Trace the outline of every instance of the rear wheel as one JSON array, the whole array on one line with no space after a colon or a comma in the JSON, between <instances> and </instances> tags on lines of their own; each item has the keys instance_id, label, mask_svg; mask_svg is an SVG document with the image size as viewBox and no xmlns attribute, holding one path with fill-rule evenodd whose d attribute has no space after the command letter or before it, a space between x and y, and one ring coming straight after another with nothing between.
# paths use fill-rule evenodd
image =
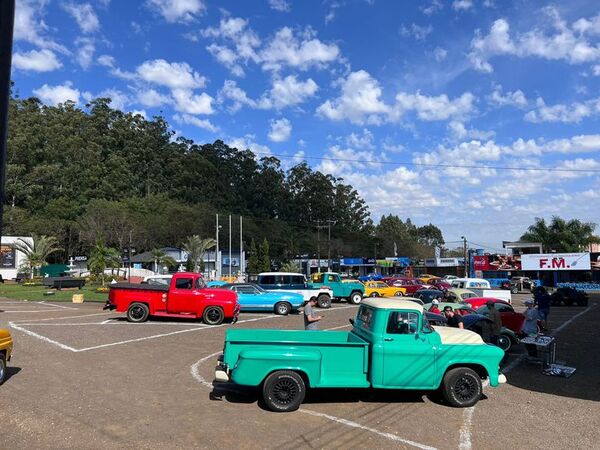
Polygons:
<instances>
[{"instance_id":1,"label":"rear wheel","mask_svg":"<svg viewBox=\"0 0 600 450\"><path fill-rule=\"evenodd\" d=\"M6 377L6 359L4 354L0 352L0 384L1 386L4 382Z\"/></svg>"},{"instance_id":2,"label":"rear wheel","mask_svg":"<svg viewBox=\"0 0 600 450\"><path fill-rule=\"evenodd\" d=\"M394 294L394 296L401 297L403 296L403 292L401 291L396 291Z\"/></svg>"},{"instance_id":3,"label":"rear wheel","mask_svg":"<svg viewBox=\"0 0 600 450\"><path fill-rule=\"evenodd\" d=\"M279 412L288 412L297 410L304 399L306 392L306 387L304 381L300 375L296 372L283 370L274 372L267 377L263 384L263 398L267 407L272 411Z\"/></svg>"},{"instance_id":4,"label":"rear wheel","mask_svg":"<svg viewBox=\"0 0 600 450\"><path fill-rule=\"evenodd\" d=\"M208 306L204 311L202 317L203 322L209 325L220 325L224 320L225 316L222 308L215 306Z\"/></svg>"},{"instance_id":5,"label":"rear wheel","mask_svg":"<svg viewBox=\"0 0 600 450\"><path fill-rule=\"evenodd\" d=\"M349 299L349 303L356 305L360 303L362 300L362 296L361 292L354 292L350 295Z\"/></svg>"},{"instance_id":6,"label":"rear wheel","mask_svg":"<svg viewBox=\"0 0 600 450\"><path fill-rule=\"evenodd\" d=\"M481 397L482 391L482 384L479 375L473 370L469 368L462 367L449 370L444 376L443 381L443 396L453 407L469 407L475 405Z\"/></svg>"},{"instance_id":7,"label":"rear wheel","mask_svg":"<svg viewBox=\"0 0 600 450\"><path fill-rule=\"evenodd\" d=\"M519 292L519 291L518 287L512 287L511 289L511 293L514 294L518 294Z\"/></svg>"},{"instance_id":8,"label":"rear wheel","mask_svg":"<svg viewBox=\"0 0 600 450\"><path fill-rule=\"evenodd\" d=\"M286 302L279 302L275 304L274 308L275 314L282 315L288 315L291 311L292 308L290 304Z\"/></svg>"},{"instance_id":9,"label":"rear wheel","mask_svg":"<svg viewBox=\"0 0 600 450\"><path fill-rule=\"evenodd\" d=\"M509 350L512 346L512 341L510 337L506 335L499 335L497 339L497 346L503 350L504 352L508 352Z\"/></svg>"},{"instance_id":10,"label":"rear wheel","mask_svg":"<svg viewBox=\"0 0 600 450\"><path fill-rule=\"evenodd\" d=\"M331 299L328 295L322 294L317 297L317 304L320 308L324 308L324 309L332 307L331 306Z\"/></svg>"},{"instance_id":11,"label":"rear wheel","mask_svg":"<svg viewBox=\"0 0 600 450\"><path fill-rule=\"evenodd\" d=\"M127 311L127 321L137 323L143 322L147 320L149 315L149 309L147 305L143 303L133 302L129 307Z\"/></svg>"},{"instance_id":12,"label":"rear wheel","mask_svg":"<svg viewBox=\"0 0 600 450\"><path fill-rule=\"evenodd\" d=\"M379 293L377 292L372 292L370 295L370 297L374 298L375 297L379 297Z\"/></svg>"}]
</instances>

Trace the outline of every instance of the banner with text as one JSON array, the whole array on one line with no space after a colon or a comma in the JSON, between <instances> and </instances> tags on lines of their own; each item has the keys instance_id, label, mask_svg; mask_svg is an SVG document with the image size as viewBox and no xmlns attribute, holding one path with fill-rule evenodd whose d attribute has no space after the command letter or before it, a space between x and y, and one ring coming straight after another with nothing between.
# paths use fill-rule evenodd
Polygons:
<instances>
[{"instance_id":1,"label":"banner with text","mask_svg":"<svg viewBox=\"0 0 600 450\"><path fill-rule=\"evenodd\" d=\"M522 270L540 271L563 270L590 270L590 253L552 253L550 254L521 254Z\"/></svg>"}]
</instances>

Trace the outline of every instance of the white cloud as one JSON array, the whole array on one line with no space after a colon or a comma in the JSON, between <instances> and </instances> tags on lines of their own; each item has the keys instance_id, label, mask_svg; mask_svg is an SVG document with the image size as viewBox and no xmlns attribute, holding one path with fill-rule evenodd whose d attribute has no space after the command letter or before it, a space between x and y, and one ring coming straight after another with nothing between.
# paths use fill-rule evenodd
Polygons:
<instances>
[{"instance_id":1,"label":"white cloud","mask_svg":"<svg viewBox=\"0 0 600 450\"><path fill-rule=\"evenodd\" d=\"M290 136L292 130L292 126L289 120L285 118L274 120L270 120L270 131L268 135L269 139L274 142L283 142L288 140Z\"/></svg>"},{"instance_id":2,"label":"white cloud","mask_svg":"<svg viewBox=\"0 0 600 450\"><path fill-rule=\"evenodd\" d=\"M165 104L171 103L171 98L168 96L160 93L153 89L149 89L137 92L137 101L141 104L147 107L159 107Z\"/></svg>"},{"instance_id":3,"label":"white cloud","mask_svg":"<svg viewBox=\"0 0 600 450\"><path fill-rule=\"evenodd\" d=\"M117 67L116 64L115 58L109 55L104 54L98 57L97 62L102 66L110 68L110 74L118 78L128 80L132 80L136 79L136 74L130 72L124 71Z\"/></svg>"},{"instance_id":4,"label":"white cloud","mask_svg":"<svg viewBox=\"0 0 600 450\"><path fill-rule=\"evenodd\" d=\"M242 137L232 138L227 140L227 145L232 148L236 148L243 151L248 149L255 153L258 159L271 155L272 153L269 147L255 142L255 135L251 134L247 134Z\"/></svg>"},{"instance_id":5,"label":"white cloud","mask_svg":"<svg viewBox=\"0 0 600 450\"><path fill-rule=\"evenodd\" d=\"M441 47L436 47L433 52L434 57L436 61L440 62L446 59L447 55L447 50Z\"/></svg>"},{"instance_id":6,"label":"white cloud","mask_svg":"<svg viewBox=\"0 0 600 450\"><path fill-rule=\"evenodd\" d=\"M374 169L381 168L382 165L377 161L382 161L383 157L376 157L372 151L358 150L351 148L343 148L337 145L328 148L324 158L316 168L323 173L331 174L335 176L342 176L344 177L356 169L363 170L367 167Z\"/></svg>"},{"instance_id":7,"label":"white cloud","mask_svg":"<svg viewBox=\"0 0 600 450\"><path fill-rule=\"evenodd\" d=\"M470 139L485 140L490 138L495 135L495 131L486 131L478 130L473 128L467 129L463 123L459 121L452 121L447 125L450 131L454 138L459 139Z\"/></svg>"},{"instance_id":8,"label":"white cloud","mask_svg":"<svg viewBox=\"0 0 600 450\"><path fill-rule=\"evenodd\" d=\"M368 129L364 128L361 134L352 133L346 137L345 141L348 146L353 148L362 149L374 149L374 137L372 133Z\"/></svg>"},{"instance_id":9,"label":"white cloud","mask_svg":"<svg viewBox=\"0 0 600 450\"><path fill-rule=\"evenodd\" d=\"M134 116L139 115L145 119L147 120L147 113L146 111L142 109L143 110L135 110L131 111L131 114Z\"/></svg>"},{"instance_id":10,"label":"white cloud","mask_svg":"<svg viewBox=\"0 0 600 450\"><path fill-rule=\"evenodd\" d=\"M552 7L542 9L550 24L543 29L537 28L511 37L509 22L504 19L499 19L494 22L488 35L482 36L478 29L471 43L471 51L468 58L476 69L485 72L492 72L493 68L489 61L492 57L502 55L509 55L522 58L529 57L536 57L549 60L563 60L570 64L579 64L597 61L600 59L600 46L589 42L585 34L576 28L585 28L579 21L571 28L560 16L557 10Z\"/></svg>"},{"instance_id":11,"label":"white cloud","mask_svg":"<svg viewBox=\"0 0 600 450\"><path fill-rule=\"evenodd\" d=\"M170 63L162 59L146 61L136 68L136 71L138 76L145 81L168 87L172 89L191 89L204 87L206 79L191 68L190 64L183 62L178 62Z\"/></svg>"},{"instance_id":12,"label":"white cloud","mask_svg":"<svg viewBox=\"0 0 600 450\"><path fill-rule=\"evenodd\" d=\"M559 104L547 106L542 98L538 98L536 102L536 109L530 111L525 114L524 119L529 122L537 123L548 122L579 123L582 119L591 116L600 114L600 97L595 99L584 102L575 102L569 105Z\"/></svg>"},{"instance_id":13,"label":"white cloud","mask_svg":"<svg viewBox=\"0 0 600 450\"><path fill-rule=\"evenodd\" d=\"M289 2L285 0L269 0L269 4L272 9L282 12L290 12L291 10L291 6Z\"/></svg>"},{"instance_id":14,"label":"white cloud","mask_svg":"<svg viewBox=\"0 0 600 450\"><path fill-rule=\"evenodd\" d=\"M413 94L409 94L401 92L396 97L396 101L395 114L401 115L406 111L415 111L420 120L431 121L447 120L450 118L462 118L467 116L474 111L475 96L468 91L454 100L450 100L447 95L433 96L426 96L419 93Z\"/></svg>"},{"instance_id":15,"label":"white cloud","mask_svg":"<svg viewBox=\"0 0 600 450\"><path fill-rule=\"evenodd\" d=\"M62 67L62 63L59 61L54 52L48 49L44 49L40 50L32 50L28 52L20 53L18 52L14 54L12 62L15 68L26 71L45 72L53 71Z\"/></svg>"},{"instance_id":16,"label":"white cloud","mask_svg":"<svg viewBox=\"0 0 600 450\"><path fill-rule=\"evenodd\" d=\"M175 101L174 107L177 111L189 114L211 114L214 112L212 105L213 98L209 95L205 93L202 93L198 95L194 94L193 91L186 89L173 89L172 94Z\"/></svg>"},{"instance_id":17,"label":"white cloud","mask_svg":"<svg viewBox=\"0 0 600 450\"><path fill-rule=\"evenodd\" d=\"M439 0L432 0L430 4L427 6L423 6L421 7L421 11L425 14L429 16L434 14L442 10L443 8L443 3Z\"/></svg>"},{"instance_id":18,"label":"white cloud","mask_svg":"<svg viewBox=\"0 0 600 450\"><path fill-rule=\"evenodd\" d=\"M146 4L151 9L164 17L165 20L170 23L182 22L184 23L193 21L199 16L203 14L206 8L202 0L147 0Z\"/></svg>"},{"instance_id":19,"label":"white cloud","mask_svg":"<svg viewBox=\"0 0 600 450\"><path fill-rule=\"evenodd\" d=\"M111 98L111 107L119 110L124 111L129 103L131 103L131 100L128 95L117 89L112 88L104 90L97 95L98 98Z\"/></svg>"},{"instance_id":20,"label":"white cloud","mask_svg":"<svg viewBox=\"0 0 600 450\"><path fill-rule=\"evenodd\" d=\"M454 0L452 4L452 8L457 11L465 11L471 9L473 6L473 1L471 0Z\"/></svg>"},{"instance_id":21,"label":"white cloud","mask_svg":"<svg viewBox=\"0 0 600 450\"><path fill-rule=\"evenodd\" d=\"M384 119L383 115L389 113L390 109L381 99L382 91L377 80L371 77L369 73L363 70L350 73L346 79L341 81L341 93L339 97L333 100L328 100L318 107L317 113L332 120L340 121L345 120L361 125L367 123L374 124L378 124L382 123Z\"/></svg>"},{"instance_id":22,"label":"white cloud","mask_svg":"<svg viewBox=\"0 0 600 450\"><path fill-rule=\"evenodd\" d=\"M47 33L50 30L42 18L45 11L47 0L19 0L16 5L14 28L14 41L25 41L33 44L41 48L54 50L65 54L69 53L67 49L50 38Z\"/></svg>"},{"instance_id":23,"label":"white cloud","mask_svg":"<svg viewBox=\"0 0 600 450\"><path fill-rule=\"evenodd\" d=\"M433 27L430 24L426 26L420 26L414 23L413 23L408 27L404 26L406 25L401 25L400 32L401 35L406 37L410 36L417 40L421 40L422 41L426 39L429 34L433 31Z\"/></svg>"},{"instance_id":24,"label":"white cloud","mask_svg":"<svg viewBox=\"0 0 600 450\"><path fill-rule=\"evenodd\" d=\"M223 102L228 99L232 101L232 105L228 108L232 112L237 112L244 104L253 108L257 107L256 106L256 102L250 98L249 98L247 94L243 89L239 88L236 82L232 80L225 80L224 84L218 94L218 98L219 102Z\"/></svg>"},{"instance_id":25,"label":"white cloud","mask_svg":"<svg viewBox=\"0 0 600 450\"><path fill-rule=\"evenodd\" d=\"M83 37L76 39L75 43L77 47L76 59L78 63L83 69L87 69L91 66L93 58L95 51L95 43L93 39Z\"/></svg>"},{"instance_id":26,"label":"white cloud","mask_svg":"<svg viewBox=\"0 0 600 450\"><path fill-rule=\"evenodd\" d=\"M74 18L82 32L87 34L97 31L100 27L100 23L94 9L91 4L87 3L82 4L71 2L61 4L63 9Z\"/></svg>"},{"instance_id":27,"label":"white cloud","mask_svg":"<svg viewBox=\"0 0 600 450\"><path fill-rule=\"evenodd\" d=\"M192 125L206 130L215 133L220 129L212 124L209 120L205 119L201 119L197 117L187 114L176 114L172 117L177 123Z\"/></svg>"},{"instance_id":28,"label":"white cloud","mask_svg":"<svg viewBox=\"0 0 600 450\"><path fill-rule=\"evenodd\" d=\"M519 90L514 91L503 94L501 86L498 85L494 87L493 93L488 96L488 100L492 105L497 106L514 106L520 108L528 106L528 102L523 92Z\"/></svg>"},{"instance_id":29,"label":"white cloud","mask_svg":"<svg viewBox=\"0 0 600 450\"><path fill-rule=\"evenodd\" d=\"M385 151L392 153L400 153L404 151L405 147L401 144L395 144L389 141L389 140L385 142L384 142L382 146Z\"/></svg>"},{"instance_id":30,"label":"white cloud","mask_svg":"<svg viewBox=\"0 0 600 450\"><path fill-rule=\"evenodd\" d=\"M302 103L312 96L314 96L318 89L318 85L310 78L304 81L300 81L293 75L289 75L283 79L275 78L271 89L268 95L263 95L259 103L259 107L267 109L273 108L280 109Z\"/></svg>"},{"instance_id":31,"label":"white cloud","mask_svg":"<svg viewBox=\"0 0 600 450\"><path fill-rule=\"evenodd\" d=\"M44 103L53 106L63 103L69 100L79 104L81 92L77 89L72 87L72 83L70 81L66 81L63 85L50 86L45 84L39 88L33 90L33 94L40 98Z\"/></svg>"}]
</instances>

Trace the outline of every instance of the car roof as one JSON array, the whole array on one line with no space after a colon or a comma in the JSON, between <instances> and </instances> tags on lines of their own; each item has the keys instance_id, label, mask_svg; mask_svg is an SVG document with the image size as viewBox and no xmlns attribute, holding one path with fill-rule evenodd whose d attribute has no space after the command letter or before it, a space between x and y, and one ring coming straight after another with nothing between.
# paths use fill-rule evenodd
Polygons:
<instances>
[{"instance_id":1,"label":"car roof","mask_svg":"<svg viewBox=\"0 0 600 450\"><path fill-rule=\"evenodd\" d=\"M262 276L269 275L267 276L276 275L289 275L302 276L304 277L305 275L301 273L285 272L262 272L258 274L258 276Z\"/></svg>"},{"instance_id":2,"label":"car roof","mask_svg":"<svg viewBox=\"0 0 600 450\"><path fill-rule=\"evenodd\" d=\"M423 313L423 307L419 304L415 302L406 299L406 298L401 299L397 299L381 297L379 298L373 298L363 299L361 303L374 308L381 309L407 309L417 311Z\"/></svg>"},{"instance_id":3,"label":"car roof","mask_svg":"<svg viewBox=\"0 0 600 450\"><path fill-rule=\"evenodd\" d=\"M258 285L257 284L248 282L249 283L227 283L220 286L222 288L228 288L236 286L250 286L254 287Z\"/></svg>"},{"instance_id":4,"label":"car roof","mask_svg":"<svg viewBox=\"0 0 600 450\"><path fill-rule=\"evenodd\" d=\"M472 290L468 289L460 288L452 288L448 290L448 292L452 292L456 294L471 293L475 294Z\"/></svg>"}]
</instances>

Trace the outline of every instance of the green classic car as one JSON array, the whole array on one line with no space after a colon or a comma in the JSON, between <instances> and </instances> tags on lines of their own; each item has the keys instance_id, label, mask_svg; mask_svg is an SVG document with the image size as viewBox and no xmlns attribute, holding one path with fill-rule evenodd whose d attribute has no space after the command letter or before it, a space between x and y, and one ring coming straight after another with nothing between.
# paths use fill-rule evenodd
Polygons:
<instances>
[{"instance_id":1,"label":"green classic car","mask_svg":"<svg viewBox=\"0 0 600 450\"><path fill-rule=\"evenodd\" d=\"M10 361L13 347L13 343L11 335L8 330L0 329L0 385L2 385L6 378L7 367L6 365L7 361Z\"/></svg>"},{"instance_id":2,"label":"green classic car","mask_svg":"<svg viewBox=\"0 0 600 450\"><path fill-rule=\"evenodd\" d=\"M457 407L468 407L477 403L482 393L482 379L488 379L491 386L495 387L507 380L499 371L499 365L504 353L500 348L484 343L480 336L470 331L452 328L430 326L421 305L405 300L380 298L363 300L359 309L351 331L234 330L227 329L223 355L216 368L215 377L217 381L249 386L261 386L264 402L273 411L284 412L296 410L303 401L307 388L360 388L441 390L448 403Z\"/></svg>"}]
</instances>

